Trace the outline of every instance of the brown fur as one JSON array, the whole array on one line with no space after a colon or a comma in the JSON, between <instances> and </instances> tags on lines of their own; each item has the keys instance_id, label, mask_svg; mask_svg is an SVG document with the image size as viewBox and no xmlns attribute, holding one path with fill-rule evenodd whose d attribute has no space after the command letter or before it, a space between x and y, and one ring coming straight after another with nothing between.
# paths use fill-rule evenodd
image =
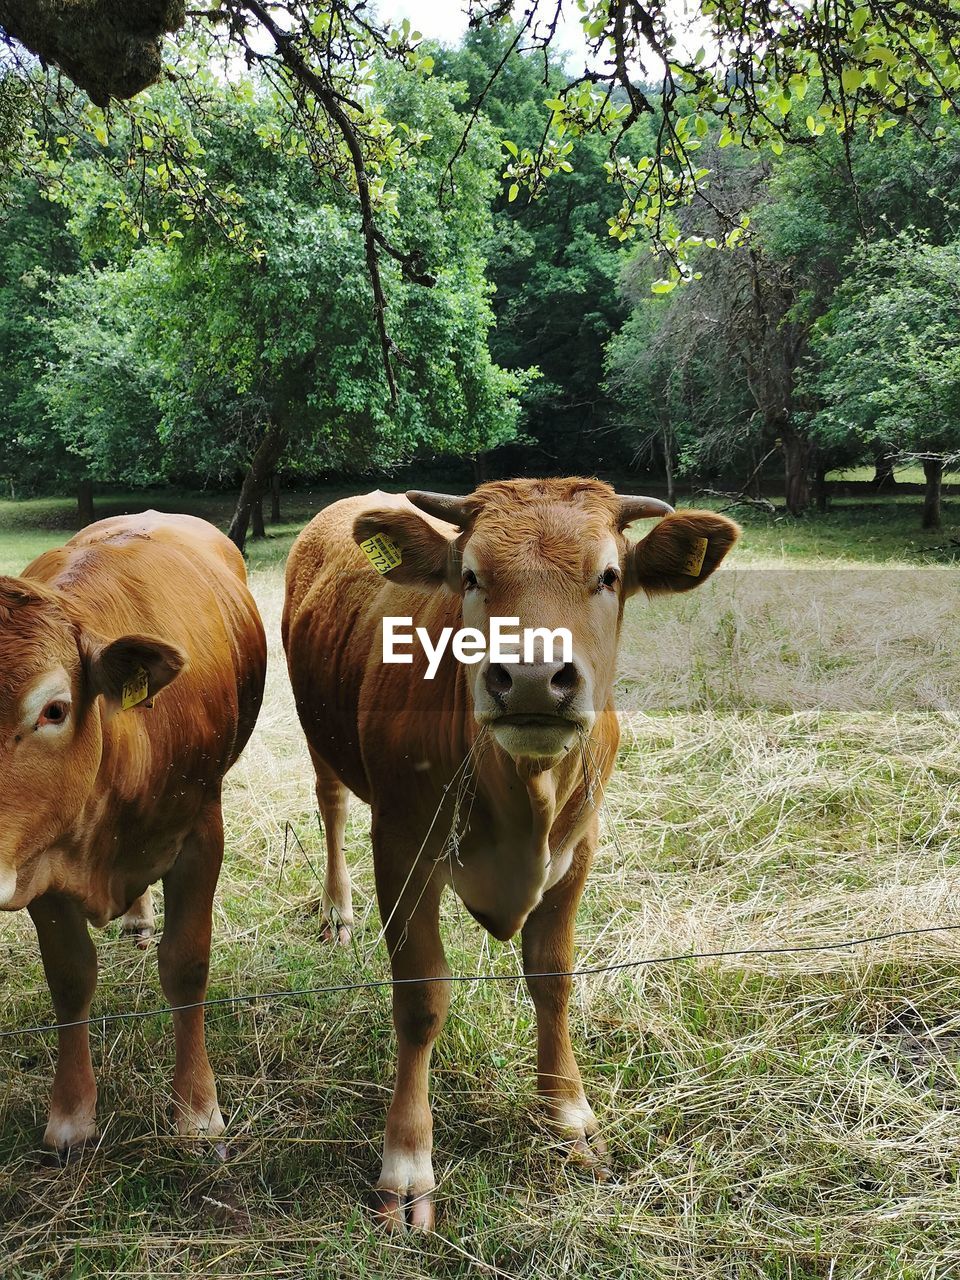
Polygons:
<instances>
[{"instance_id":1,"label":"brown fur","mask_svg":"<svg viewBox=\"0 0 960 1280\"><path fill-rule=\"evenodd\" d=\"M325 509L299 536L288 561L283 637L297 708L317 774L317 797L328 835L328 936L341 938L353 919L342 841L348 789L371 803L378 900L395 978L435 977L447 971L437 923L441 888L449 883L484 927L501 939L522 931L524 962L538 1018L538 1080L551 1117L585 1160L601 1158L602 1153L566 1026L570 981L532 976L572 968L574 915L597 841L597 805L620 739L612 692L624 601L635 590L687 589L709 577L737 536L736 526L722 517L692 512L666 518L648 538L631 548L621 530L622 503L610 487L594 479L491 482L462 502L462 530L417 510L404 497L376 492ZM571 627L582 699L593 698L583 747L543 761L509 754L488 736L481 744L475 715L481 668L462 667L448 652L433 682L424 683L426 657L415 647L411 666L381 663L381 625L386 615L410 616L436 640L442 628L461 626L480 607L491 615L518 616L523 626ZM399 1063L376 1196L376 1210L389 1225L432 1223L431 1119L427 1093L431 1045L445 1018L450 993L446 984L408 982L393 991ZM402 564L379 578L356 544L380 531L400 546ZM444 843L455 819L455 797L465 775L470 781L455 857ZM680 573L699 537L709 540L703 570L696 579ZM477 573L483 589L461 595L463 566ZM611 563L622 573L622 585L611 591L600 579ZM474 773L460 771L469 755Z\"/></svg>"},{"instance_id":2,"label":"brown fur","mask_svg":"<svg viewBox=\"0 0 960 1280\"><path fill-rule=\"evenodd\" d=\"M102 925L142 899L150 884L163 877L166 891L166 926L160 949L161 975L167 997L176 1004L202 1000L206 987L212 897L222 854L220 793L223 777L239 756L254 726L262 698L266 657L264 633L239 553L216 529L193 517L147 514L95 523L62 547L43 554L18 579L0 578L0 771L6 781L0 797L0 875L17 877L8 908L27 907L34 919L57 1014L61 1022L86 1018L95 984L96 962L85 921ZM93 1134L95 1093L86 1027L64 1029L45 1141L59 1148ZM177 1060L174 1093L180 1130L217 1132L222 1126L203 1038L202 1010L176 1015ZM39 727L23 717L52 680L59 681L72 704L63 728ZM123 687L143 669L147 674L149 701L122 710Z\"/></svg>"}]
</instances>

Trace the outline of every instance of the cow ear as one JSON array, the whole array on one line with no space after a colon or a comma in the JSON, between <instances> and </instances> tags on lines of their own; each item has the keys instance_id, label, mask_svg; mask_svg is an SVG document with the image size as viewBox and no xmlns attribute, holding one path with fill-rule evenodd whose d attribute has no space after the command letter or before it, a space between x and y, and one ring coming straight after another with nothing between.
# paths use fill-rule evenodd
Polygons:
<instances>
[{"instance_id":1,"label":"cow ear","mask_svg":"<svg viewBox=\"0 0 960 1280\"><path fill-rule=\"evenodd\" d=\"M455 540L444 535L414 511L386 508L363 513L354 523L353 536L375 571L400 584L431 590L445 584L454 590L459 590L460 558Z\"/></svg>"},{"instance_id":2,"label":"cow ear","mask_svg":"<svg viewBox=\"0 0 960 1280\"><path fill-rule=\"evenodd\" d=\"M85 634L81 646L92 695L102 696L109 714L146 703L176 678L187 665L187 656L178 648L161 639L144 635L127 635L110 642Z\"/></svg>"},{"instance_id":3,"label":"cow ear","mask_svg":"<svg viewBox=\"0 0 960 1280\"><path fill-rule=\"evenodd\" d=\"M740 527L726 517L707 511L691 510L665 516L647 536L628 550L624 575L626 595L642 590L649 594L690 590L705 581L716 569L739 536Z\"/></svg>"}]
</instances>

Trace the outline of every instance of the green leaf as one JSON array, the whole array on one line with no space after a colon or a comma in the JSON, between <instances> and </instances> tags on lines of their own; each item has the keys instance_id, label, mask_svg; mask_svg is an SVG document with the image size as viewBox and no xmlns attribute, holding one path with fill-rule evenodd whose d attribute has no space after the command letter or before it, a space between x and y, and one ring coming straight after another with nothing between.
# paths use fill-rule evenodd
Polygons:
<instances>
[{"instance_id":1,"label":"green leaf","mask_svg":"<svg viewBox=\"0 0 960 1280\"><path fill-rule=\"evenodd\" d=\"M848 67L843 70L841 76L841 81L844 91L848 93L855 93L862 83L864 78L863 74L858 68Z\"/></svg>"},{"instance_id":2,"label":"green leaf","mask_svg":"<svg viewBox=\"0 0 960 1280\"><path fill-rule=\"evenodd\" d=\"M519 193L519 186L517 183L513 183L510 187L508 193L508 202L513 202L517 197Z\"/></svg>"}]
</instances>

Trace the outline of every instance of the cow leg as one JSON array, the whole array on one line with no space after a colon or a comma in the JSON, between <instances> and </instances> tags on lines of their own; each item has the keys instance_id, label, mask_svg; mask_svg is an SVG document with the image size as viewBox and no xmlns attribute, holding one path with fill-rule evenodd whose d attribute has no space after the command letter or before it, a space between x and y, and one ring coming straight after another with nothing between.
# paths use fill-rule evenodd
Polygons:
<instances>
[{"instance_id":1,"label":"cow leg","mask_svg":"<svg viewBox=\"0 0 960 1280\"><path fill-rule=\"evenodd\" d=\"M600 1172L606 1148L598 1136L597 1120L587 1100L570 1038L568 1010L572 979L568 977L533 978L536 973L564 973L572 970L574 958L574 935L576 912L593 855L595 836L587 836L576 849L573 864L564 880L547 892L522 928L522 952L527 984L536 1009L538 1050L538 1090L546 1105L550 1121L570 1144L571 1153Z\"/></svg>"},{"instance_id":2,"label":"cow leg","mask_svg":"<svg viewBox=\"0 0 960 1280\"><path fill-rule=\"evenodd\" d=\"M396 1230L408 1226L430 1230L434 1226L432 1147L432 1117L429 1100L429 1072L433 1042L446 1020L450 999L449 983L440 981L422 983L410 982L393 987L393 1014L398 1046L397 1073L386 1125L381 1172L372 1196L373 1209L383 1224ZM432 859L423 858L404 890L403 886L412 861L396 857L396 846L384 848L373 828L378 900L382 917L389 922L385 928L394 980L445 976L449 973L439 931L439 902L441 887L429 878L435 867Z\"/></svg>"},{"instance_id":3,"label":"cow leg","mask_svg":"<svg viewBox=\"0 0 960 1280\"><path fill-rule=\"evenodd\" d=\"M151 888L148 887L130 906L122 918L122 932L124 936L130 938L138 949L146 950L155 932L155 915Z\"/></svg>"},{"instance_id":4,"label":"cow leg","mask_svg":"<svg viewBox=\"0 0 960 1280\"><path fill-rule=\"evenodd\" d=\"M88 1020L97 977L96 951L79 908L67 900L44 894L28 907L37 932L44 969L58 1023L83 1023L83 1025L61 1027L58 1033L58 1056L46 1129L43 1138L44 1145L64 1154L72 1147L96 1136L96 1112L97 1088L91 1059Z\"/></svg>"},{"instance_id":5,"label":"cow leg","mask_svg":"<svg viewBox=\"0 0 960 1280\"><path fill-rule=\"evenodd\" d=\"M325 762L311 750L316 777L316 794L325 837L327 857L322 916L323 922L322 938L346 947L350 941L353 922L351 883L344 853L345 832L349 801L349 791Z\"/></svg>"},{"instance_id":6,"label":"cow leg","mask_svg":"<svg viewBox=\"0 0 960 1280\"><path fill-rule=\"evenodd\" d=\"M165 910L164 929L158 949L159 973L164 994L172 1006L199 1005L206 998L212 925L212 905L223 852L223 827L219 799L207 805L200 820L186 840L172 868L163 878ZM217 1100L216 1085L206 1051L203 1007L183 1008L173 1014L176 1048L173 1095L177 1131L183 1135L219 1136L225 1128Z\"/></svg>"}]
</instances>

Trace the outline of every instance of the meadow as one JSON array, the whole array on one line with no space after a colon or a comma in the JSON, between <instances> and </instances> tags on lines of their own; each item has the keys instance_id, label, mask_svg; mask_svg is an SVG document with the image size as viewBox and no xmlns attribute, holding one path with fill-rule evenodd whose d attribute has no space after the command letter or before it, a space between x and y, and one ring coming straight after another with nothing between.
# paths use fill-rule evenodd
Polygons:
<instances>
[{"instance_id":1,"label":"meadow","mask_svg":"<svg viewBox=\"0 0 960 1280\"><path fill-rule=\"evenodd\" d=\"M946 500L943 533L920 533L917 498L836 502L828 515L796 522L747 512L742 543L711 582L686 597L629 606L618 683L624 740L605 806L602 845L580 909L577 962L586 968L704 951L786 951L648 964L577 981L572 1026L587 1090L611 1148L613 1178L597 1183L567 1163L540 1117L534 1090L534 1015L522 981L460 984L433 1060L439 1230L430 1236L381 1236L361 1206L376 1167L394 1065L389 991L383 987L224 1004L209 1010L208 1039L228 1128L229 1160L173 1136L166 1111L174 1044L167 1014L94 1026L102 1140L72 1165L51 1168L38 1155L56 1038L9 1031L51 1020L30 918L22 912L0 921L0 1219L5 1227L3 1277L519 1277L661 1280L942 1280L960 1274L960 933L947 929L827 950L834 941L960 923L960 577L952 565L960 530L960 500ZM296 529L331 493L318 491L288 500L288 522L249 547L251 579L272 644L266 703L253 741L227 783L227 855L216 909L211 998L342 985L389 974L373 894L367 809L355 802L347 834L358 924L352 949L323 946L317 909L323 860L306 751L295 718L279 642L283 562ZM98 1014L162 1007L154 953L134 950L112 926L99 935ZM33 554L69 536L72 512L66 501L0 503L0 572L18 572ZM453 972L519 973L519 945L494 943L448 895L443 929ZM152 494L148 501L225 520L227 500ZM145 504L119 495L103 511Z\"/></svg>"}]
</instances>

